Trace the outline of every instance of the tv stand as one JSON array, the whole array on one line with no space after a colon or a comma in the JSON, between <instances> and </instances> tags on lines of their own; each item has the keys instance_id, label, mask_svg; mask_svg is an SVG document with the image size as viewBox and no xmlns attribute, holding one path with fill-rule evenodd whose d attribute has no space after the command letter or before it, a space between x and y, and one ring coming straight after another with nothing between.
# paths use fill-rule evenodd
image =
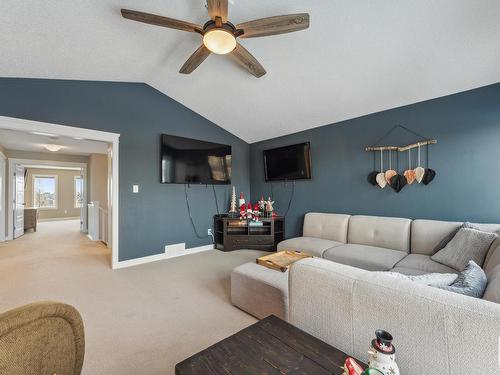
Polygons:
<instances>
[{"instance_id":1,"label":"tv stand","mask_svg":"<svg viewBox=\"0 0 500 375\"><path fill-rule=\"evenodd\" d=\"M224 251L231 251L241 249L251 249L269 251L276 251L276 245L285 239L285 218L280 216L267 218L260 218L262 226L252 226L251 220L241 220L238 218L232 218L225 215L214 215L214 238L215 248Z\"/></svg>"}]
</instances>

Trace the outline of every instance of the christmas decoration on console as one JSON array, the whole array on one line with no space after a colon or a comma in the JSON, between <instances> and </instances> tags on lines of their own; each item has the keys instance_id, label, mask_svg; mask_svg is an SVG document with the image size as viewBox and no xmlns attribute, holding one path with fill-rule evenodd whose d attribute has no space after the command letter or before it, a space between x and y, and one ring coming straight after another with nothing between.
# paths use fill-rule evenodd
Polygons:
<instances>
[{"instance_id":1,"label":"christmas decoration on console","mask_svg":"<svg viewBox=\"0 0 500 375\"><path fill-rule=\"evenodd\" d=\"M255 222L259 222L260 216L261 215L259 205L257 202L254 206L252 216L252 220Z\"/></svg>"},{"instance_id":2,"label":"christmas decoration on console","mask_svg":"<svg viewBox=\"0 0 500 375\"><path fill-rule=\"evenodd\" d=\"M265 208L265 212L267 217L272 217L274 213L274 206L273 208L274 201L271 201L271 199L269 196L267 202L266 200Z\"/></svg>"},{"instance_id":3,"label":"christmas decoration on console","mask_svg":"<svg viewBox=\"0 0 500 375\"><path fill-rule=\"evenodd\" d=\"M235 218L238 215L236 201L236 197L235 186L233 186L232 189L231 202L230 204L229 217Z\"/></svg>"},{"instance_id":4,"label":"christmas decoration on console","mask_svg":"<svg viewBox=\"0 0 500 375\"><path fill-rule=\"evenodd\" d=\"M244 194L245 193L241 192L239 198L238 206L240 207L245 204L245 201Z\"/></svg>"},{"instance_id":5,"label":"christmas decoration on console","mask_svg":"<svg viewBox=\"0 0 500 375\"><path fill-rule=\"evenodd\" d=\"M379 370L384 375L400 375L399 368L395 361L395 349L392 343L393 339L392 335L386 331L382 330L378 330L375 332L376 338L372 340L371 346L368 352L369 356L368 364L370 368Z\"/></svg>"},{"instance_id":6,"label":"christmas decoration on console","mask_svg":"<svg viewBox=\"0 0 500 375\"><path fill-rule=\"evenodd\" d=\"M262 195L259 201L258 200L259 209L261 213L261 216L263 216L265 215L266 201L265 201L263 196Z\"/></svg>"}]
</instances>

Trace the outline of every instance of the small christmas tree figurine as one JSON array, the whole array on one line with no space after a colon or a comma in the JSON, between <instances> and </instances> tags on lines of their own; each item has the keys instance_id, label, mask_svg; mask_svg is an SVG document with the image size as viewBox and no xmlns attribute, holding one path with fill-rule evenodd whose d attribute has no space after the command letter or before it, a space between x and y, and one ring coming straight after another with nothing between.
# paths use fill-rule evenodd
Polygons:
<instances>
[{"instance_id":1,"label":"small christmas tree figurine","mask_svg":"<svg viewBox=\"0 0 500 375\"><path fill-rule=\"evenodd\" d=\"M235 186L233 186L232 189L231 201L230 205L229 216L231 217L235 217L238 215L237 208L236 197Z\"/></svg>"}]
</instances>

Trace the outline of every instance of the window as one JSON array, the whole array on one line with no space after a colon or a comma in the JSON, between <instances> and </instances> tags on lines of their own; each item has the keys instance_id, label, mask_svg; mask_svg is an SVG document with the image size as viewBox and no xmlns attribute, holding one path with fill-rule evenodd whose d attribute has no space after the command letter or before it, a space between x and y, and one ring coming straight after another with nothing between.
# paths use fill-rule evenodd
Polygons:
<instances>
[{"instance_id":1,"label":"window","mask_svg":"<svg viewBox=\"0 0 500 375\"><path fill-rule=\"evenodd\" d=\"M33 200L35 208L48 209L57 209L57 176L35 175L33 178Z\"/></svg>"},{"instance_id":2,"label":"window","mask_svg":"<svg viewBox=\"0 0 500 375\"><path fill-rule=\"evenodd\" d=\"M81 176L75 176L74 181L74 207L77 208L81 208L83 204L82 183L83 181Z\"/></svg>"}]
</instances>

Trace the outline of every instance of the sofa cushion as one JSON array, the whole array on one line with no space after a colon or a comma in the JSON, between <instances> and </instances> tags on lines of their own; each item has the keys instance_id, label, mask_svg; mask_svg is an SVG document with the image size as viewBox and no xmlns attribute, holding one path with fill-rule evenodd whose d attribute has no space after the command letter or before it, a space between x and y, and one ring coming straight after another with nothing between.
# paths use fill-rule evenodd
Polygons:
<instances>
[{"instance_id":1,"label":"sofa cushion","mask_svg":"<svg viewBox=\"0 0 500 375\"><path fill-rule=\"evenodd\" d=\"M473 224L469 222L464 222L461 226L456 229L452 231L446 236L434 247L433 252L434 253L436 253L442 249L453 239L460 229L465 228L474 229L479 230L479 228Z\"/></svg>"},{"instance_id":2,"label":"sofa cushion","mask_svg":"<svg viewBox=\"0 0 500 375\"><path fill-rule=\"evenodd\" d=\"M500 264L500 224L475 224L479 229L484 231L493 232L497 234L497 238L495 240L491 245L486 256L485 261L483 265L483 268L488 275L489 270L490 271L498 265Z\"/></svg>"},{"instance_id":3,"label":"sofa cushion","mask_svg":"<svg viewBox=\"0 0 500 375\"><path fill-rule=\"evenodd\" d=\"M410 231L411 219L369 216L359 216L351 216L349 221L348 238L348 243L371 246L382 248L397 250L408 253L409 251Z\"/></svg>"},{"instance_id":4,"label":"sofa cushion","mask_svg":"<svg viewBox=\"0 0 500 375\"><path fill-rule=\"evenodd\" d=\"M429 220L413 220L411 227L411 253L415 254L432 255L436 252L434 250L441 241L451 233L459 228L462 224L462 222L453 222Z\"/></svg>"},{"instance_id":5,"label":"sofa cushion","mask_svg":"<svg viewBox=\"0 0 500 375\"><path fill-rule=\"evenodd\" d=\"M415 254L410 254L397 263L391 271L394 272L399 272L408 275L417 275L429 273L459 273L454 269L437 262L433 261L429 255Z\"/></svg>"},{"instance_id":6,"label":"sofa cushion","mask_svg":"<svg viewBox=\"0 0 500 375\"><path fill-rule=\"evenodd\" d=\"M432 260L436 261L460 271L463 271L468 266L470 259L480 266L482 266L489 248L493 242L497 237L496 233L488 232L467 228L462 228L457 233L453 239L441 250L432 256Z\"/></svg>"},{"instance_id":7,"label":"sofa cushion","mask_svg":"<svg viewBox=\"0 0 500 375\"><path fill-rule=\"evenodd\" d=\"M484 294L483 299L500 304L500 265L497 265L493 270L487 273L487 277L488 283Z\"/></svg>"},{"instance_id":8,"label":"sofa cushion","mask_svg":"<svg viewBox=\"0 0 500 375\"><path fill-rule=\"evenodd\" d=\"M407 254L401 251L371 246L355 244L347 244L328 249L323 254L323 258L336 262L371 271L386 271L394 267L394 265L406 256Z\"/></svg>"},{"instance_id":9,"label":"sofa cushion","mask_svg":"<svg viewBox=\"0 0 500 375\"><path fill-rule=\"evenodd\" d=\"M465 295L477 298L482 298L486 288L487 284L487 278L485 273L483 269L473 261L471 260L463 271L459 275L456 281L452 285L439 287L439 288L456 293Z\"/></svg>"},{"instance_id":10,"label":"sofa cushion","mask_svg":"<svg viewBox=\"0 0 500 375\"><path fill-rule=\"evenodd\" d=\"M307 213L304 219L303 236L308 237L313 237L345 243L347 242L347 234L350 215L317 213Z\"/></svg>"},{"instance_id":11,"label":"sofa cushion","mask_svg":"<svg viewBox=\"0 0 500 375\"><path fill-rule=\"evenodd\" d=\"M324 251L333 247L340 246L344 244L336 241L327 240L319 238L309 237L298 237L285 240L280 242L277 247L278 251L287 250L296 250L305 252L318 257L322 257Z\"/></svg>"}]
</instances>

